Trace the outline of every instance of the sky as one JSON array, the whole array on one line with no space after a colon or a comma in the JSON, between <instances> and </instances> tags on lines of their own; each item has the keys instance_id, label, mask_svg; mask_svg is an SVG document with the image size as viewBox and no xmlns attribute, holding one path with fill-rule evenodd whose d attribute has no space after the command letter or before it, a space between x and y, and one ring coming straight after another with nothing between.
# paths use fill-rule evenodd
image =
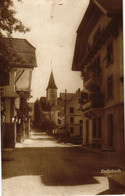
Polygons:
<instances>
[{"instance_id":1,"label":"sky","mask_svg":"<svg viewBox=\"0 0 125 196\"><path fill-rule=\"evenodd\" d=\"M24 38L28 40L36 49L37 68L34 69L32 77L32 81L31 88L33 97L30 101L35 101L38 97L38 99L42 96L46 96L46 90L48 83L51 71L52 69L54 74L55 82L58 88L58 97L60 92L64 92L66 88L68 93L74 93L79 88L83 89L83 82L80 77L80 72L76 72L71 70L74 52L76 36L76 32L79 25L83 17L89 2L89 0L23 0L21 4L15 0L15 9L17 12L16 17L21 20L24 25L30 28L30 32L25 34L19 33L14 33L13 36L19 38Z\"/></svg>"}]
</instances>

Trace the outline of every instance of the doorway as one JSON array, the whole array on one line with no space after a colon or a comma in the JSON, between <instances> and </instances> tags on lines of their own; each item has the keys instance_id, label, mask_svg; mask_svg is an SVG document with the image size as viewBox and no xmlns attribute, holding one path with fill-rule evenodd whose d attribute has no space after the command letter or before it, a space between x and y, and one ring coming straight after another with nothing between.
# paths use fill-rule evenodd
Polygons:
<instances>
[{"instance_id":1,"label":"doorway","mask_svg":"<svg viewBox=\"0 0 125 196\"><path fill-rule=\"evenodd\" d=\"M107 128L108 132L108 146L113 146L113 114L112 113L108 115L107 118L108 124L107 122L108 130Z\"/></svg>"}]
</instances>

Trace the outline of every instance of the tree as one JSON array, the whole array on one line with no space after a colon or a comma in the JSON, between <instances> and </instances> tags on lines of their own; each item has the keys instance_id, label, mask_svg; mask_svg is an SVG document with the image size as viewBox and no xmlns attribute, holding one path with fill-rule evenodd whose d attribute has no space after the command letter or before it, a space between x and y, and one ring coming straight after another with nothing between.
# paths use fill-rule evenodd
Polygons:
<instances>
[{"instance_id":1,"label":"tree","mask_svg":"<svg viewBox=\"0 0 125 196\"><path fill-rule=\"evenodd\" d=\"M45 131L49 134L52 134L52 130L55 128L55 124L52 120L52 119L49 118L49 119L44 115L43 111L50 111L50 106L46 102L41 100L41 99L39 100L37 99L34 106L34 110L35 122L35 127L41 130L41 131Z\"/></svg>"},{"instance_id":2,"label":"tree","mask_svg":"<svg viewBox=\"0 0 125 196\"><path fill-rule=\"evenodd\" d=\"M10 68L9 64L13 58L14 57L18 60L19 57L13 49L12 51L12 44L11 39L9 45L6 46L6 45L4 41L6 41L2 38L10 38L12 37L12 33L15 31L22 32L20 33L25 33L29 31L30 29L24 26L21 21L16 18L15 16L16 12L14 9L14 4L13 0L0 0L0 70L3 70L9 72ZM20 0L16 0L20 2L22 1Z\"/></svg>"},{"instance_id":3,"label":"tree","mask_svg":"<svg viewBox=\"0 0 125 196\"><path fill-rule=\"evenodd\" d=\"M54 122L52 120L45 118L44 118L41 124L41 129L45 131L50 135L52 134L53 129L55 129L55 125L56 126Z\"/></svg>"},{"instance_id":4,"label":"tree","mask_svg":"<svg viewBox=\"0 0 125 196\"><path fill-rule=\"evenodd\" d=\"M20 20L19 20L15 17L16 11L14 9L14 4L13 0L1 0L0 3L0 37L7 36L8 36L8 37L12 35L13 31L23 32L24 33L30 30L28 29L30 28L25 27ZM20 0L16 0L20 2L22 1Z\"/></svg>"},{"instance_id":5,"label":"tree","mask_svg":"<svg viewBox=\"0 0 125 196\"><path fill-rule=\"evenodd\" d=\"M45 99L40 98L40 103L42 107L43 110L46 111L50 111L51 110L51 106L47 100Z\"/></svg>"},{"instance_id":6,"label":"tree","mask_svg":"<svg viewBox=\"0 0 125 196\"><path fill-rule=\"evenodd\" d=\"M41 124L43 120L43 113L41 104L39 100L37 99L34 106L34 110L35 122L34 121L36 128L40 128L41 126Z\"/></svg>"},{"instance_id":7,"label":"tree","mask_svg":"<svg viewBox=\"0 0 125 196\"><path fill-rule=\"evenodd\" d=\"M29 117L29 112L31 111L31 107L29 107L28 102L27 102L30 97L31 99L30 91L22 91L17 93L20 95L20 109L18 111L18 118L22 119L21 120L22 122L24 117Z\"/></svg>"}]
</instances>

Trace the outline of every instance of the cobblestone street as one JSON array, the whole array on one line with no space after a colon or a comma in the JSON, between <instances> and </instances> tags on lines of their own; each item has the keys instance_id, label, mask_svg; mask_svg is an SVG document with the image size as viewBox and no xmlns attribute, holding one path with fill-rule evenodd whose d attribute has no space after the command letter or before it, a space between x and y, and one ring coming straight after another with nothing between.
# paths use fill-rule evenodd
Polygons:
<instances>
[{"instance_id":1,"label":"cobblestone street","mask_svg":"<svg viewBox=\"0 0 125 196\"><path fill-rule=\"evenodd\" d=\"M109 193L109 187L108 178L100 171L107 169L119 169L124 172L124 161L122 156L116 156L116 153L99 152L88 150L80 146L69 144L59 143L51 137L46 135L45 133L35 133L28 139L22 144L17 143L16 148L12 151L13 159L10 161L3 161L3 169L2 192L3 196L44 196L48 195L53 196L83 195L89 194L94 195L98 194Z\"/></svg>"}]
</instances>

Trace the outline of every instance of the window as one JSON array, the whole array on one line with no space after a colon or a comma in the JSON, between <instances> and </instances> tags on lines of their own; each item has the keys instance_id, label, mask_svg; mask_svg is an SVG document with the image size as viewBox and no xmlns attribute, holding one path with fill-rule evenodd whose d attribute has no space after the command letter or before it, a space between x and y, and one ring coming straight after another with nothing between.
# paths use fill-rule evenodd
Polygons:
<instances>
[{"instance_id":1,"label":"window","mask_svg":"<svg viewBox=\"0 0 125 196\"><path fill-rule=\"evenodd\" d=\"M70 127L70 133L74 133L74 127Z\"/></svg>"},{"instance_id":2,"label":"window","mask_svg":"<svg viewBox=\"0 0 125 196\"><path fill-rule=\"evenodd\" d=\"M61 124L61 120L59 118L58 120L58 124Z\"/></svg>"},{"instance_id":3,"label":"window","mask_svg":"<svg viewBox=\"0 0 125 196\"><path fill-rule=\"evenodd\" d=\"M74 117L70 117L70 123L74 123Z\"/></svg>"},{"instance_id":4,"label":"window","mask_svg":"<svg viewBox=\"0 0 125 196\"><path fill-rule=\"evenodd\" d=\"M74 113L74 107L70 107L70 113Z\"/></svg>"},{"instance_id":5,"label":"window","mask_svg":"<svg viewBox=\"0 0 125 196\"><path fill-rule=\"evenodd\" d=\"M113 77L111 75L109 78L108 76L107 83L107 97L109 98L113 96Z\"/></svg>"},{"instance_id":6,"label":"window","mask_svg":"<svg viewBox=\"0 0 125 196\"><path fill-rule=\"evenodd\" d=\"M107 56L106 54L107 60L107 64L108 66L111 62L112 64L113 56L113 46L112 42L109 42L107 46Z\"/></svg>"},{"instance_id":7,"label":"window","mask_svg":"<svg viewBox=\"0 0 125 196\"><path fill-rule=\"evenodd\" d=\"M83 120L79 120L79 123L82 124L83 124Z\"/></svg>"}]
</instances>

